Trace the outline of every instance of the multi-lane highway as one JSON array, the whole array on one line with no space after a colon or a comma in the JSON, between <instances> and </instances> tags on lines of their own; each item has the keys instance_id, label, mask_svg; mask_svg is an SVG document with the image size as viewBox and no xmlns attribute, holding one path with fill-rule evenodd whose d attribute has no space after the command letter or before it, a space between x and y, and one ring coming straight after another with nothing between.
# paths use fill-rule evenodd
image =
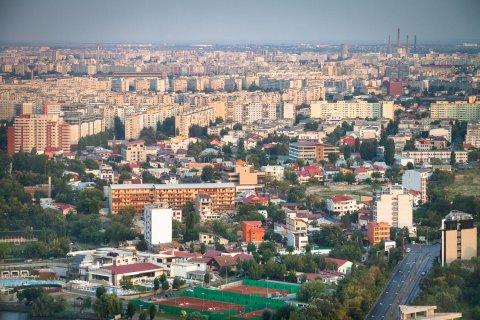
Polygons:
<instances>
[{"instance_id":1,"label":"multi-lane highway","mask_svg":"<svg viewBox=\"0 0 480 320\"><path fill-rule=\"evenodd\" d=\"M392 276L384 291L368 316L367 319L397 319L398 306L404 304L409 304L415 297L418 293L419 289L419 283L422 277L422 272L429 272L435 257L439 255L440 246L436 244L434 245L410 245L411 252L406 254L405 258L401 261L396 271Z\"/></svg>"}]
</instances>

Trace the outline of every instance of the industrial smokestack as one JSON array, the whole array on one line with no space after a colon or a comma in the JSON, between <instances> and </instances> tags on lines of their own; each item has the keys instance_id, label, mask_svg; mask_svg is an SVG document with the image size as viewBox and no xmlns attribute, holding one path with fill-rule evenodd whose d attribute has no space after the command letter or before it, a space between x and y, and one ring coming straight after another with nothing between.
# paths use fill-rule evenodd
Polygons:
<instances>
[{"instance_id":1,"label":"industrial smokestack","mask_svg":"<svg viewBox=\"0 0 480 320\"><path fill-rule=\"evenodd\" d=\"M414 35L414 40L413 51L415 54L417 50L416 46L417 48L417 37L418 36Z\"/></svg>"},{"instance_id":2,"label":"industrial smokestack","mask_svg":"<svg viewBox=\"0 0 480 320\"><path fill-rule=\"evenodd\" d=\"M406 40L406 54L408 57L409 53L409 36L407 33Z\"/></svg>"},{"instance_id":3,"label":"industrial smokestack","mask_svg":"<svg viewBox=\"0 0 480 320\"><path fill-rule=\"evenodd\" d=\"M400 47L400 28L398 28L397 31L397 51Z\"/></svg>"},{"instance_id":4,"label":"industrial smokestack","mask_svg":"<svg viewBox=\"0 0 480 320\"><path fill-rule=\"evenodd\" d=\"M392 53L391 52L391 38L389 34L388 38L387 51L388 54Z\"/></svg>"}]
</instances>

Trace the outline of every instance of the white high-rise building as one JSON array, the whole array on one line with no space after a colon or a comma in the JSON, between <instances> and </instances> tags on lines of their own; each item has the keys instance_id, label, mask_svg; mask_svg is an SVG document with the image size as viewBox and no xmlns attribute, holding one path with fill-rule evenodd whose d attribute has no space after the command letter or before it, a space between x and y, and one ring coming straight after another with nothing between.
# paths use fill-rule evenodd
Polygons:
<instances>
[{"instance_id":1,"label":"white high-rise building","mask_svg":"<svg viewBox=\"0 0 480 320\"><path fill-rule=\"evenodd\" d=\"M408 189L401 185L395 184L397 185L387 186L380 189L375 192L373 211L373 218L375 222L387 222L391 227L398 228L402 228L406 227L411 228L413 225L413 196L409 193Z\"/></svg>"},{"instance_id":2,"label":"white high-rise building","mask_svg":"<svg viewBox=\"0 0 480 320\"><path fill-rule=\"evenodd\" d=\"M160 244L172 243L172 226L173 212L172 208L168 208L165 203L155 203L150 205L145 205L144 216L144 234L145 240L150 247Z\"/></svg>"}]
</instances>

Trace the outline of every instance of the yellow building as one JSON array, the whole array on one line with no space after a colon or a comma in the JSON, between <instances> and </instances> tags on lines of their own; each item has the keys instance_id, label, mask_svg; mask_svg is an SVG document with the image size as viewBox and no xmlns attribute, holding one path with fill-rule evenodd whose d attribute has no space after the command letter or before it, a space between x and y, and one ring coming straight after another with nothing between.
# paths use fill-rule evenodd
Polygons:
<instances>
[{"instance_id":1,"label":"yellow building","mask_svg":"<svg viewBox=\"0 0 480 320\"><path fill-rule=\"evenodd\" d=\"M435 102L437 103L432 103L430 108L431 118L434 119L457 119L467 121L480 120L480 102L465 102L459 101L455 102L439 101Z\"/></svg>"},{"instance_id":2,"label":"yellow building","mask_svg":"<svg viewBox=\"0 0 480 320\"><path fill-rule=\"evenodd\" d=\"M197 194L209 194L212 202L211 208L212 212L217 212L221 213L233 211L235 208L235 187L233 183L203 183L201 184L114 184L109 187L108 192L110 212L113 214L118 214L120 208L128 206L133 206L137 209L137 214L143 214L144 209L144 205L159 202L167 203L168 207L174 209L180 209L189 201L193 202Z\"/></svg>"}]
</instances>

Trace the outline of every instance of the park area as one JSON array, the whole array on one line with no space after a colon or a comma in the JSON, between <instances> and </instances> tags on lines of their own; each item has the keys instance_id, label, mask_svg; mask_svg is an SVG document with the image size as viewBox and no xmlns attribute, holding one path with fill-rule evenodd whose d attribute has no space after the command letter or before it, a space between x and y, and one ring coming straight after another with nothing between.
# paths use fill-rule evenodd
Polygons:
<instances>
[{"instance_id":1,"label":"park area","mask_svg":"<svg viewBox=\"0 0 480 320\"><path fill-rule=\"evenodd\" d=\"M470 169L459 171L455 174L455 178L454 183L446 187L446 194L449 194L452 198L456 196L474 196L476 197L480 195L480 168L473 168L475 169Z\"/></svg>"}]
</instances>

